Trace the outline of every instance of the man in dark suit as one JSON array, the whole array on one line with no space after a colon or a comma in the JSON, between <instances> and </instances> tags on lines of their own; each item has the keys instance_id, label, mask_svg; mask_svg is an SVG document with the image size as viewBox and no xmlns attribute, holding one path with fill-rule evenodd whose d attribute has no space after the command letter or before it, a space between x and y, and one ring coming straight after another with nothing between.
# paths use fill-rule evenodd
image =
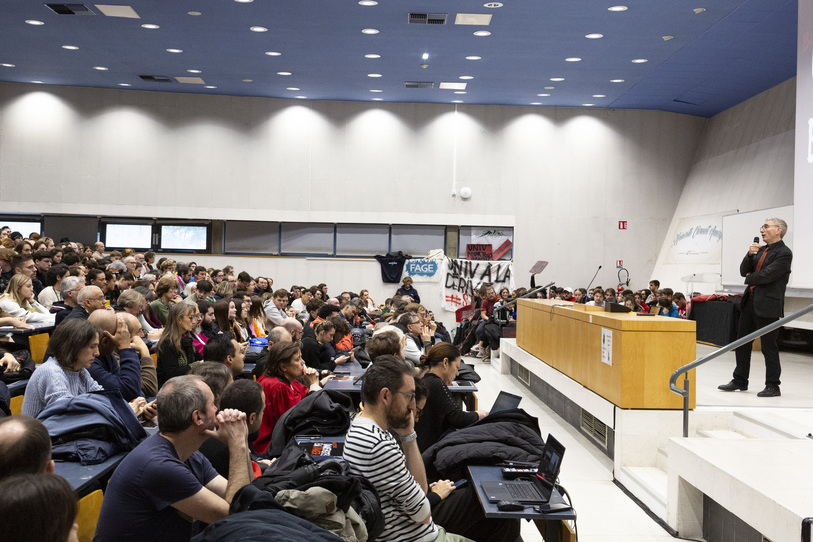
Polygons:
<instances>
[{"instance_id":1,"label":"man in dark suit","mask_svg":"<svg viewBox=\"0 0 813 542\"><path fill-rule=\"evenodd\" d=\"M792 253L782 240L787 231L787 222L777 218L771 218L759 229L766 245L761 246L757 243L752 243L740 266L740 270L747 286L742 298L741 313L738 330L738 339L745 336L776 321L783 316L785 292L791 270ZM766 388L757 394L760 397L773 397L780 396L780 378L781 370L777 342L779 330L777 329L762 336L762 349L766 365ZM724 391L747 390L750 368L752 341L736 349L736 367L731 381L717 388Z\"/></svg>"}]
</instances>

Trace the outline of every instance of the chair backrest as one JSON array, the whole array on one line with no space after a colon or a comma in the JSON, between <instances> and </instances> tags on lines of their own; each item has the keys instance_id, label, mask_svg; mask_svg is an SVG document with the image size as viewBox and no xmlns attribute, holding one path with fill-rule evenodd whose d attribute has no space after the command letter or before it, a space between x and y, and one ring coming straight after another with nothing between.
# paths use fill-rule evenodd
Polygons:
<instances>
[{"instance_id":1,"label":"chair backrest","mask_svg":"<svg viewBox=\"0 0 813 542\"><path fill-rule=\"evenodd\" d=\"M43 362L44 357L50 336L47 332L29 336L29 347L32 359L38 364Z\"/></svg>"},{"instance_id":2,"label":"chair backrest","mask_svg":"<svg viewBox=\"0 0 813 542\"><path fill-rule=\"evenodd\" d=\"M10 406L11 414L14 415L20 415L22 407L23 401L23 396L16 396L11 398Z\"/></svg>"},{"instance_id":3,"label":"chair backrest","mask_svg":"<svg viewBox=\"0 0 813 542\"><path fill-rule=\"evenodd\" d=\"M155 366L157 367L157 353L151 353L150 356L151 357L153 361Z\"/></svg>"},{"instance_id":4,"label":"chair backrest","mask_svg":"<svg viewBox=\"0 0 813 542\"><path fill-rule=\"evenodd\" d=\"M95 532L99 517L103 499L103 493L100 488L80 499L78 503L78 512L76 521L79 527L78 532L78 536L79 542L92 542Z\"/></svg>"}]
</instances>

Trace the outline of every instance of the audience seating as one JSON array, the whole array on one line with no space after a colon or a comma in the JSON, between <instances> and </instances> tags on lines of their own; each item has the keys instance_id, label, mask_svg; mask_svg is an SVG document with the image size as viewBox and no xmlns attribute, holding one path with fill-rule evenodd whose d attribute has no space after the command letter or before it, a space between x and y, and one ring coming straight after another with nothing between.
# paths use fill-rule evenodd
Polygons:
<instances>
[{"instance_id":1,"label":"audience seating","mask_svg":"<svg viewBox=\"0 0 813 542\"><path fill-rule=\"evenodd\" d=\"M79 542L92 542L96 529L103 499L103 493L101 489L98 489L79 500L78 505L78 513L76 521L79 527L78 534Z\"/></svg>"}]
</instances>

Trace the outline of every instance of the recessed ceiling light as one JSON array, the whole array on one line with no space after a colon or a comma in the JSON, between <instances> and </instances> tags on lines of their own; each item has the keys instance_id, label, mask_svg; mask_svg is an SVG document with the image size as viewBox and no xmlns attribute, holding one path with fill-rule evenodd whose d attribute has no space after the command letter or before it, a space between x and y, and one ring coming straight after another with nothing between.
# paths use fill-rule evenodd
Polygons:
<instances>
[{"instance_id":1,"label":"recessed ceiling light","mask_svg":"<svg viewBox=\"0 0 813 542\"><path fill-rule=\"evenodd\" d=\"M251 79L243 79L242 82L249 83L253 82L253 80Z\"/></svg>"},{"instance_id":2,"label":"recessed ceiling light","mask_svg":"<svg viewBox=\"0 0 813 542\"><path fill-rule=\"evenodd\" d=\"M591 33L584 36L588 39L600 39L604 37L604 35L600 33Z\"/></svg>"},{"instance_id":3,"label":"recessed ceiling light","mask_svg":"<svg viewBox=\"0 0 813 542\"><path fill-rule=\"evenodd\" d=\"M485 4L484 3L484 7L492 9L503 7L503 3L499 2L489 2Z\"/></svg>"},{"instance_id":4,"label":"recessed ceiling light","mask_svg":"<svg viewBox=\"0 0 813 542\"><path fill-rule=\"evenodd\" d=\"M200 16L201 14L201 12L195 11L190 11L189 10L188 15L193 16ZM215 88L217 87L212 87Z\"/></svg>"},{"instance_id":5,"label":"recessed ceiling light","mask_svg":"<svg viewBox=\"0 0 813 542\"><path fill-rule=\"evenodd\" d=\"M377 98L372 98L372 101L383 101L383 98L381 98L375 97Z\"/></svg>"},{"instance_id":6,"label":"recessed ceiling light","mask_svg":"<svg viewBox=\"0 0 813 542\"><path fill-rule=\"evenodd\" d=\"M634 59L630 62L638 64L641 63L645 63L649 61L646 59Z\"/></svg>"},{"instance_id":7,"label":"recessed ceiling light","mask_svg":"<svg viewBox=\"0 0 813 542\"><path fill-rule=\"evenodd\" d=\"M477 61L475 60L480 60L483 58L480 56L468 56L467 55L466 60Z\"/></svg>"},{"instance_id":8,"label":"recessed ceiling light","mask_svg":"<svg viewBox=\"0 0 813 542\"><path fill-rule=\"evenodd\" d=\"M187 72L189 73L198 74L202 73L202 71L197 69L188 69Z\"/></svg>"},{"instance_id":9,"label":"recessed ceiling light","mask_svg":"<svg viewBox=\"0 0 813 542\"><path fill-rule=\"evenodd\" d=\"M550 80L556 82L560 82L565 80L565 78L559 77L552 77L554 78L550 78Z\"/></svg>"},{"instance_id":10,"label":"recessed ceiling light","mask_svg":"<svg viewBox=\"0 0 813 542\"><path fill-rule=\"evenodd\" d=\"M586 107L594 106L596 104L588 103L584 103L586 104L581 104Z\"/></svg>"},{"instance_id":11,"label":"recessed ceiling light","mask_svg":"<svg viewBox=\"0 0 813 542\"><path fill-rule=\"evenodd\" d=\"M1 64L0 65L2 67L11 68L15 67L15 64L7 63L3 63Z\"/></svg>"},{"instance_id":12,"label":"recessed ceiling light","mask_svg":"<svg viewBox=\"0 0 813 542\"><path fill-rule=\"evenodd\" d=\"M103 66L94 66L93 68L94 70L103 71L108 71L108 68Z\"/></svg>"},{"instance_id":13,"label":"recessed ceiling light","mask_svg":"<svg viewBox=\"0 0 813 542\"><path fill-rule=\"evenodd\" d=\"M610 11L615 12L620 12L625 11L629 8L627 6L619 5L615 5L617 6L612 6L608 8L606 8Z\"/></svg>"},{"instance_id":14,"label":"recessed ceiling light","mask_svg":"<svg viewBox=\"0 0 813 542\"><path fill-rule=\"evenodd\" d=\"M281 56L281 53L276 51L268 51L264 53L266 54L264 55L273 56Z\"/></svg>"},{"instance_id":15,"label":"recessed ceiling light","mask_svg":"<svg viewBox=\"0 0 813 542\"><path fill-rule=\"evenodd\" d=\"M141 27L145 29L159 29L160 27L159 25L155 24L148 23L146 24L142 24Z\"/></svg>"},{"instance_id":16,"label":"recessed ceiling light","mask_svg":"<svg viewBox=\"0 0 813 542\"><path fill-rule=\"evenodd\" d=\"M380 89L371 89L370 92L377 93L381 93L384 91Z\"/></svg>"},{"instance_id":17,"label":"recessed ceiling light","mask_svg":"<svg viewBox=\"0 0 813 542\"><path fill-rule=\"evenodd\" d=\"M68 50L78 50L79 48L78 46L70 45L63 45L62 48Z\"/></svg>"},{"instance_id":18,"label":"recessed ceiling light","mask_svg":"<svg viewBox=\"0 0 813 542\"><path fill-rule=\"evenodd\" d=\"M541 94L537 94L537 96L542 97L548 97L551 95L548 93L539 93Z\"/></svg>"},{"instance_id":19,"label":"recessed ceiling light","mask_svg":"<svg viewBox=\"0 0 813 542\"><path fill-rule=\"evenodd\" d=\"M456 91L453 93L463 95L464 95L468 93L465 91Z\"/></svg>"},{"instance_id":20,"label":"recessed ceiling light","mask_svg":"<svg viewBox=\"0 0 813 542\"><path fill-rule=\"evenodd\" d=\"M626 81L623 79L614 79L609 81L612 83L622 83Z\"/></svg>"},{"instance_id":21,"label":"recessed ceiling light","mask_svg":"<svg viewBox=\"0 0 813 542\"><path fill-rule=\"evenodd\" d=\"M372 74L368 74L368 77L375 78L379 78L383 76L380 74L374 73L370 73Z\"/></svg>"},{"instance_id":22,"label":"recessed ceiling light","mask_svg":"<svg viewBox=\"0 0 813 542\"><path fill-rule=\"evenodd\" d=\"M379 32L379 30L372 28L366 28L362 30L362 33L370 35L378 34Z\"/></svg>"},{"instance_id":23,"label":"recessed ceiling light","mask_svg":"<svg viewBox=\"0 0 813 542\"><path fill-rule=\"evenodd\" d=\"M696 8L693 10L695 14L699 14L704 12L707 10L704 8Z\"/></svg>"},{"instance_id":24,"label":"recessed ceiling light","mask_svg":"<svg viewBox=\"0 0 813 542\"><path fill-rule=\"evenodd\" d=\"M39 26L46 24L44 22L37 20L25 20L25 24L26 23L30 25Z\"/></svg>"},{"instance_id":25,"label":"recessed ceiling light","mask_svg":"<svg viewBox=\"0 0 813 542\"><path fill-rule=\"evenodd\" d=\"M552 90L556 88L553 86L547 86L543 88L546 90Z\"/></svg>"},{"instance_id":26,"label":"recessed ceiling light","mask_svg":"<svg viewBox=\"0 0 813 542\"><path fill-rule=\"evenodd\" d=\"M292 75L292 72L282 71L281 72L277 72L277 75L284 76L288 76Z\"/></svg>"},{"instance_id":27,"label":"recessed ceiling light","mask_svg":"<svg viewBox=\"0 0 813 542\"><path fill-rule=\"evenodd\" d=\"M32 80L31 83L38 84L43 84L44 82L40 80Z\"/></svg>"},{"instance_id":28,"label":"recessed ceiling light","mask_svg":"<svg viewBox=\"0 0 813 542\"><path fill-rule=\"evenodd\" d=\"M360 0L357 4L364 6L373 6L378 5L378 2L374 0Z\"/></svg>"},{"instance_id":29,"label":"recessed ceiling light","mask_svg":"<svg viewBox=\"0 0 813 542\"><path fill-rule=\"evenodd\" d=\"M131 87L132 85L128 83L118 83L118 86L125 87Z\"/></svg>"},{"instance_id":30,"label":"recessed ceiling light","mask_svg":"<svg viewBox=\"0 0 813 542\"><path fill-rule=\"evenodd\" d=\"M180 53L184 52L180 49L170 48L165 50L168 52L171 53Z\"/></svg>"},{"instance_id":31,"label":"recessed ceiling light","mask_svg":"<svg viewBox=\"0 0 813 542\"><path fill-rule=\"evenodd\" d=\"M607 96L602 94L601 94L597 94L592 96L595 98L604 98Z\"/></svg>"},{"instance_id":32,"label":"recessed ceiling light","mask_svg":"<svg viewBox=\"0 0 813 542\"><path fill-rule=\"evenodd\" d=\"M479 30L481 31L475 31L473 34L476 36L481 37L490 36L491 34L491 32L483 30Z\"/></svg>"},{"instance_id":33,"label":"recessed ceiling light","mask_svg":"<svg viewBox=\"0 0 813 542\"><path fill-rule=\"evenodd\" d=\"M250 31L255 32L261 33L262 32L267 32L268 30L268 28L260 26L252 26L251 28L250 26Z\"/></svg>"},{"instance_id":34,"label":"recessed ceiling light","mask_svg":"<svg viewBox=\"0 0 813 542\"><path fill-rule=\"evenodd\" d=\"M464 80L470 80L474 78L473 76L467 75L463 75L465 76L460 76L459 79Z\"/></svg>"},{"instance_id":35,"label":"recessed ceiling light","mask_svg":"<svg viewBox=\"0 0 813 542\"><path fill-rule=\"evenodd\" d=\"M252 0L235 0L235 2L240 3L250 3L254 1Z\"/></svg>"},{"instance_id":36,"label":"recessed ceiling light","mask_svg":"<svg viewBox=\"0 0 813 542\"><path fill-rule=\"evenodd\" d=\"M579 62L583 59L576 57L570 57L565 59L566 62Z\"/></svg>"},{"instance_id":37,"label":"recessed ceiling light","mask_svg":"<svg viewBox=\"0 0 813 542\"><path fill-rule=\"evenodd\" d=\"M211 89L213 89L217 88L216 86L212 85L207 85L203 88Z\"/></svg>"},{"instance_id":38,"label":"recessed ceiling light","mask_svg":"<svg viewBox=\"0 0 813 542\"><path fill-rule=\"evenodd\" d=\"M451 104L452 103L464 103L463 100L452 100Z\"/></svg>"},{"instance_id":39,"label":"recessed ceiling light","mask_svg":"<svg viewBox=\"0 0 813 542\"><path fill-rule=\"evenodd\" d=\"M668 41L674 39L674 36L664 36L661 38L665 41Z\"/></svg>"},{"instance_id":40,"label":"recessed ceiling light","mask_svg":"<svg viewBox=\"0 0 813 542\"><path fill-rule=\"evenodd\" d=\"M539 102L531 102L530 105L543 105Z\"/></svg>"},{"instance_id":41,"label":"recessed ceiling light","mask_svg":"<svg viewBox=\"0 0 813 542\"><path fill-rule=\"evenodd\" d=\"M300 88L296 87L287 87L286 91L287 90L292 91L297 91L301 90Z\"/></svg>"},{"instance_id":42,"label":"recessed ceiling light","mask_svg":"<svg viewBox=\"0 0 813 542\"><path fill-rule=\"evenodd\" d=\"M422 60L428 60L429 56L429 54L427 53L423 53L422 56Z\"/></svg>"},{"instance_id":43,"label":"recessed ceiling light","mask_svg":"<svg viewBox=\"0 0 813 542\"><path fill-rule=\"evenodd\" d=\"M295 97L295 98L300 99L306 99L307 97L303 95L298 95L296 96Z\"/></svg>"},{"instance_id":44,"label":"recessed ceiling light","mask_svg":"<svg viewBox=\"0 0 813 542\"><path fill-rule=\"evenodd\" d=\"M380 54L376 54L370 53L372 54L365 54L365 58L370 59L376 59L381 58L381 56Z\"/></svg>"}]
</instances>

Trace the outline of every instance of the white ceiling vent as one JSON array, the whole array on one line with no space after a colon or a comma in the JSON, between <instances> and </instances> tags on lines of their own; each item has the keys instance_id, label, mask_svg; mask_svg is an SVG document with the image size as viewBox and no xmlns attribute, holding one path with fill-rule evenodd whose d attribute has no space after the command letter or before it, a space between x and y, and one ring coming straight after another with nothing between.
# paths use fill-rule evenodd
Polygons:
<instances>
[{"instance_id":1,"label":"white ceiling vent","mask_svg":"<svg viewBox=\"0 0 813 542\"><path fill-rule=\"evenodd\" d=\"M200 77L190 76L180 76L175 78L178 83L187 84L205 84L204 80Z\"/></svg>"},{"instance_id":2,"label":"white ceiling vent","mask_svg":"<svg viewBox=\"0 0 813 542\"><path fill-rule=\"evenodd\" d=\"M133 18L139 19L140 17L131 6L123 5L110 5L96 4L95 7L101 11L105 15L110 17Z\"/></svg>"},{"instance_id":3,"label":"white ceiling vent","mask_svg":"<svg viewBox=\"0 0 813 542\"><path fill-rule=\"evenodd\" d=\"M439 89L458 90L465 90L468 84L464 82L441 82L439 88Z\"/></svg>"},{"instance_id":4,"label":"white ceiling vent","mask_svg":"<svg viewBox=\"0 0 813 542\"><path fill-rule=\"evenodd\" d=\"M56 4L50 3L45 5L59 15L95 15L95 13L86 6L81 4Z\"/></svg>"},{"instance_id":5,"label":"white ceiling vent","mask_svg":"<svg viewBox=\"0 0 813 542\"><path fill-rule=\"evenodd\" d=\"M486 26L490 25L492 14L480 14L458 13L455 19L455 25L473 25Z\"/></svg>"},{"instance_id":6,"label":"white ceiling vent","mask_svg":"<svg viewBox=\"0 0 813 542\"><path fill-rule=\"evenodd\" d=\"M447 14L429 13L409 13L408 20L408 24L418 24L441 25L446 25Z\"/></svg>"},{"instance_id":7,"label":"white ceiling vent","mask_svg":"<svg viewBox=\"0 0 813 542\"><path fill-rule=\"evenodd\" d=\"M405 88L434 89L434 82L409 81L405 81Z\"/></svg>"}]
</instances>

